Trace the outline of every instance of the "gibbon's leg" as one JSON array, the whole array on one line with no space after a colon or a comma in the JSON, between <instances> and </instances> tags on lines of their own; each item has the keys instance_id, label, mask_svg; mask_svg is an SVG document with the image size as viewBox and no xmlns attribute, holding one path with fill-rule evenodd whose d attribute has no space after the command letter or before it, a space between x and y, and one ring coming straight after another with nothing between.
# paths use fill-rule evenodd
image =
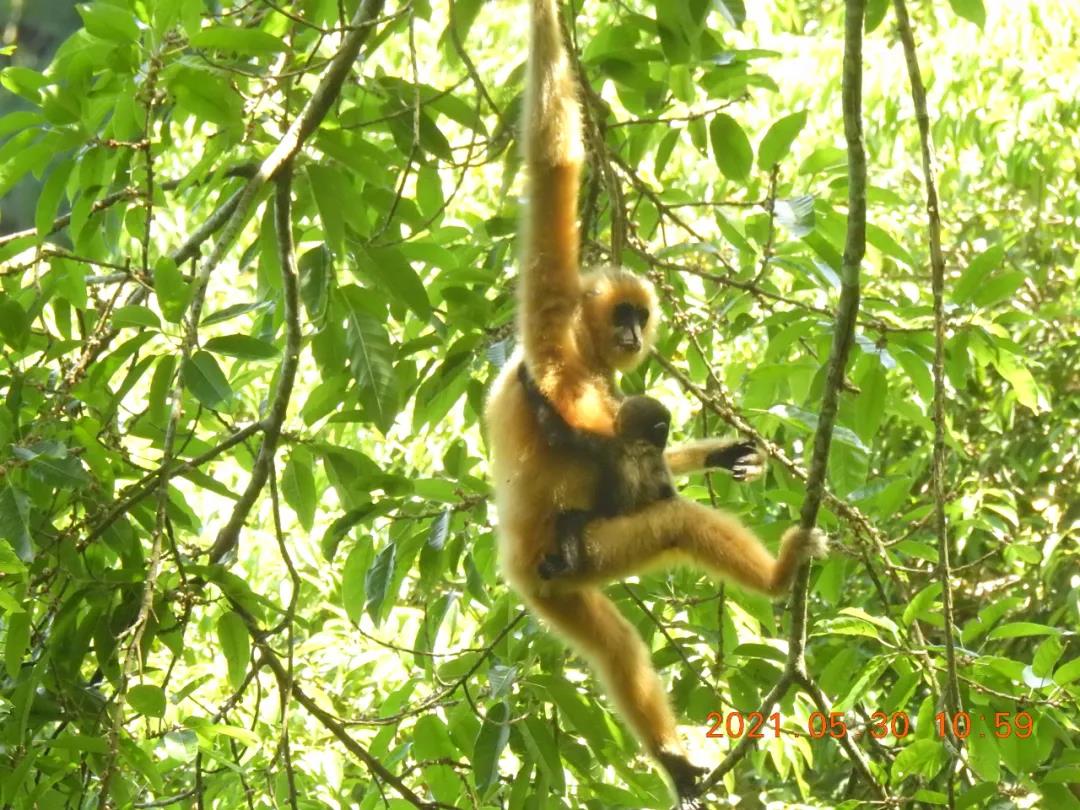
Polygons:
<instances>
[{"instance_id":1,"label":"gibbon's leg","mask_svg":"<svg viewBox=\"0 0 1080 810\"><path fill-rule=\"evenodd\" d=\"M651 664L649 651L632 626L598 589L586 587L550 596L531 595L527 598L531 607L592 664L619 710L648 751L668 772L680 796L691 795L697 777L705 772L690 763L676 729L675 720L663 685Z\"/></svg>"},{"instance_id":2,"label":"gibbon's leg","mask_svg":"<svg viewBox=\"0 0 1080 810\"><path fill-rule=\"evenodd\" d=\"M673 475L679 475L711 469L729 469L735 479L741 481L751 481L764 474L766 458L753 441L736 439L707 439L669 448L665 451L664 458Z\"/></svg>"},{"instance_id":3,"label":"gibbon's leg","mask_svg":"<svg viewBox=\"0 0 1080 810\"><path fill-rule=\"evenodd\" d=\"M586 578L596 582L622 578L665 562L690 561L714 574L725 576L742 585L770 595L779 595L789 587L799 565L809 557L823 555L826 546L825 537L818 531L807 532L798 527L790 528L783 536L779 558L774 559L758 538L730 514L678 498L656 503L628 515L590 522L585 539Z\"/></svg>"}]
</instances>

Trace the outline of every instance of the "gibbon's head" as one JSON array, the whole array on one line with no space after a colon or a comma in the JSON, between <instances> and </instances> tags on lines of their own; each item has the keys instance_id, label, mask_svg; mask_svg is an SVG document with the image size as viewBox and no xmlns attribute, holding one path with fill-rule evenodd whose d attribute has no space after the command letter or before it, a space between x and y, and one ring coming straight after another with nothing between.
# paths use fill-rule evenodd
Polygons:
<instances>
[{"instance_id":1,"label":"gibbon's head","mask_svg":"<svg viewBox=\"0 0 1080 810\"><path fill-rule=\"evenodd\" d=\"M658 319L658 305L655 291L649 281L621 268L603 268L585 274L582 279L583 300L582 304L581 335L596 362L608 369L625 371L634 369L647 355L655 338Z\"/></svg>"},{"instance_id":2,"label":"gibbon's head","mask_svg":"<svg viewBox=\"0 0 1080 810\"><path fill-rule=\"evenodd\" d=\"M622 401L616 416L615 430L618 437L626 441L644 441L661 450L665 448L670 427L671 415L667 408L656 399L645 396L631 396Z\"/></svg>"}]
</instances>

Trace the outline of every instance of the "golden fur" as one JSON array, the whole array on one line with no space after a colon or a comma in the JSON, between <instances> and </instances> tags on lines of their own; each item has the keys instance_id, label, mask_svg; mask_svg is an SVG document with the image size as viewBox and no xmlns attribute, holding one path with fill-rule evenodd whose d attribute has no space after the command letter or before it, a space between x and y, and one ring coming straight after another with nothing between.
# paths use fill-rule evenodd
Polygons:
<instances>
[{"instance_id":1,"label":"golden fur","mask_svg":"<svg viewBox=\"0 0 1080 810\"><path fill-rule=\"evenodd\" d=\"M588 573L544 582L538 575L539 562L556 550L554 522L559 511L590 508L596 471L546 446L516 370L524 360L541 390L570 426L612 436L619 399L612 372L634 368L647 356L658 321L656 295L647 281L614 267L581 275L578 265L577 195L583 151L575 81L560 37L556 0L532 0L532 34L524 126L526 163L529 171L528 205L524 224L519 309L520 347L493 385L485 415L492 456L501 564L506 579L529 606L591 661L621 713L651 754L664 764L682 795L689 766L662 683L653 670L646 645L597 586L657 565L686 561L760 591L777 595L787 588L799 563L815 550L816 538L792 528L784 537L778 562L734 516L678 498L665 500L629 515L590 523L585 543ZM623 302L647 307L651 314L640 350L632 353L616 349L612 339L614 305ZM667 451L670 469L677 474L703 468L707 454L728 443L713 441Z\"/></svg>"}]
</instances>

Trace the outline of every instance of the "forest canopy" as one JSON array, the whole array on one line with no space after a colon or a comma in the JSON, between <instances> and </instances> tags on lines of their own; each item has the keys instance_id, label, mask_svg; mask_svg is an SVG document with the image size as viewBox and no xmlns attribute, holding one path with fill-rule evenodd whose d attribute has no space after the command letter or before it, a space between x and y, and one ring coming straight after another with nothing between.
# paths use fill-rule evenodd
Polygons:
<instances>
[{"instance_id":1,"label":"forest canopy","mask_svg":"<svg viewBox=\"0 0 1080 810\"><path fill-rule=\"evenodd\" d=\"M249 807L670 808L669 790L584 663L527 611L499 574L484 404L490 385L514 350L519 221L525 203L520 128L528 34L527 2L326 0L0 0L0 805L6 808ZM619 381L624 394L649 393L671 409L673 441L738 434L767 452L767 474L746 484L721 471L679 480L680 496L734 512L773 549L809 501L832 546L790 598L773 600L686 568L635 576L606 590L645 641L671 696L692 759L713 774L703 806L1080 807L1080 350L1080 5L1068 0L572 1L564 5L567 42L582 90L587 155L580 209L582 259L624 265L656 285L663 317L654 357ZM834 363L837 338L851 334L846 362ZM865 256L852 254L853 228L865 236Z\"/></svg>"}]
</instances>

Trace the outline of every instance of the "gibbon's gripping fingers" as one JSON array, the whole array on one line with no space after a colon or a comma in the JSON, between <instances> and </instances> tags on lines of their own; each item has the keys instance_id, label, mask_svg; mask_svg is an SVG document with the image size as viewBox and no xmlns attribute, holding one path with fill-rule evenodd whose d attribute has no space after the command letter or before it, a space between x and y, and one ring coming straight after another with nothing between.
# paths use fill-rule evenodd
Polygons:
<instances>
[{"instance_id":1,"label":"gibbon's gripping fingers","mask_svg":"<svg viewBox=\"0 0 1080 810\"><path fill-rule=\"evenodd\" d=\"M746 476L738 480L752 480L754 471L758 468L764 469L765 457L753 442L730 438L726 439L706 439L668 448L665 452L665 459L672 474L680 475L718 468L728 469L735 473L737 467L745 467Z\"/></svg>"},{"instance_id":2,"label":"gibbon's gripping fingers","mask_svg":"<svg viewBox=\"0 0 1080 810\"><path fill-rule=\"evenodd\" d=\"M656 503L628 515L590 522L585 541L588 580L599 582L618 579L664 563L691 562L715 575L727 577L744 586L766 594L779 595L789 587L796 571L803 560L820 550L819 536L795 527L784 534L779 559L774 559L757 537L732 515L678 497Z\"/></svg>"},{"instance_id":3,"label":"gibbon's gripping fingers","mask_svg":"<svg viewBox=\"0 0 1080 810\"><path fill-rule=\"evenodd\" d=\"M586 658L597 672L620 713L650 754L663 763L663 756L687 758L676 728L675 719L669 704L665 688L652 667L649 652L633 627L598 589L584 587L550 596L524 595L530 607Z\"/></svg>"},{"instance_id":4,"label":"gibbon's gripping fingers","mask_svg":"<svg viewBox=\"0 0 1080 810\"><path fill-rule=\"evenodd\" d=\"M727 469L731 471L735 480L740 481L746 481L753 480L763 474L766 458L753 441L738 441L724 448L713 451L706 458L707 467Z\"/></svg>"}]
</instances>

